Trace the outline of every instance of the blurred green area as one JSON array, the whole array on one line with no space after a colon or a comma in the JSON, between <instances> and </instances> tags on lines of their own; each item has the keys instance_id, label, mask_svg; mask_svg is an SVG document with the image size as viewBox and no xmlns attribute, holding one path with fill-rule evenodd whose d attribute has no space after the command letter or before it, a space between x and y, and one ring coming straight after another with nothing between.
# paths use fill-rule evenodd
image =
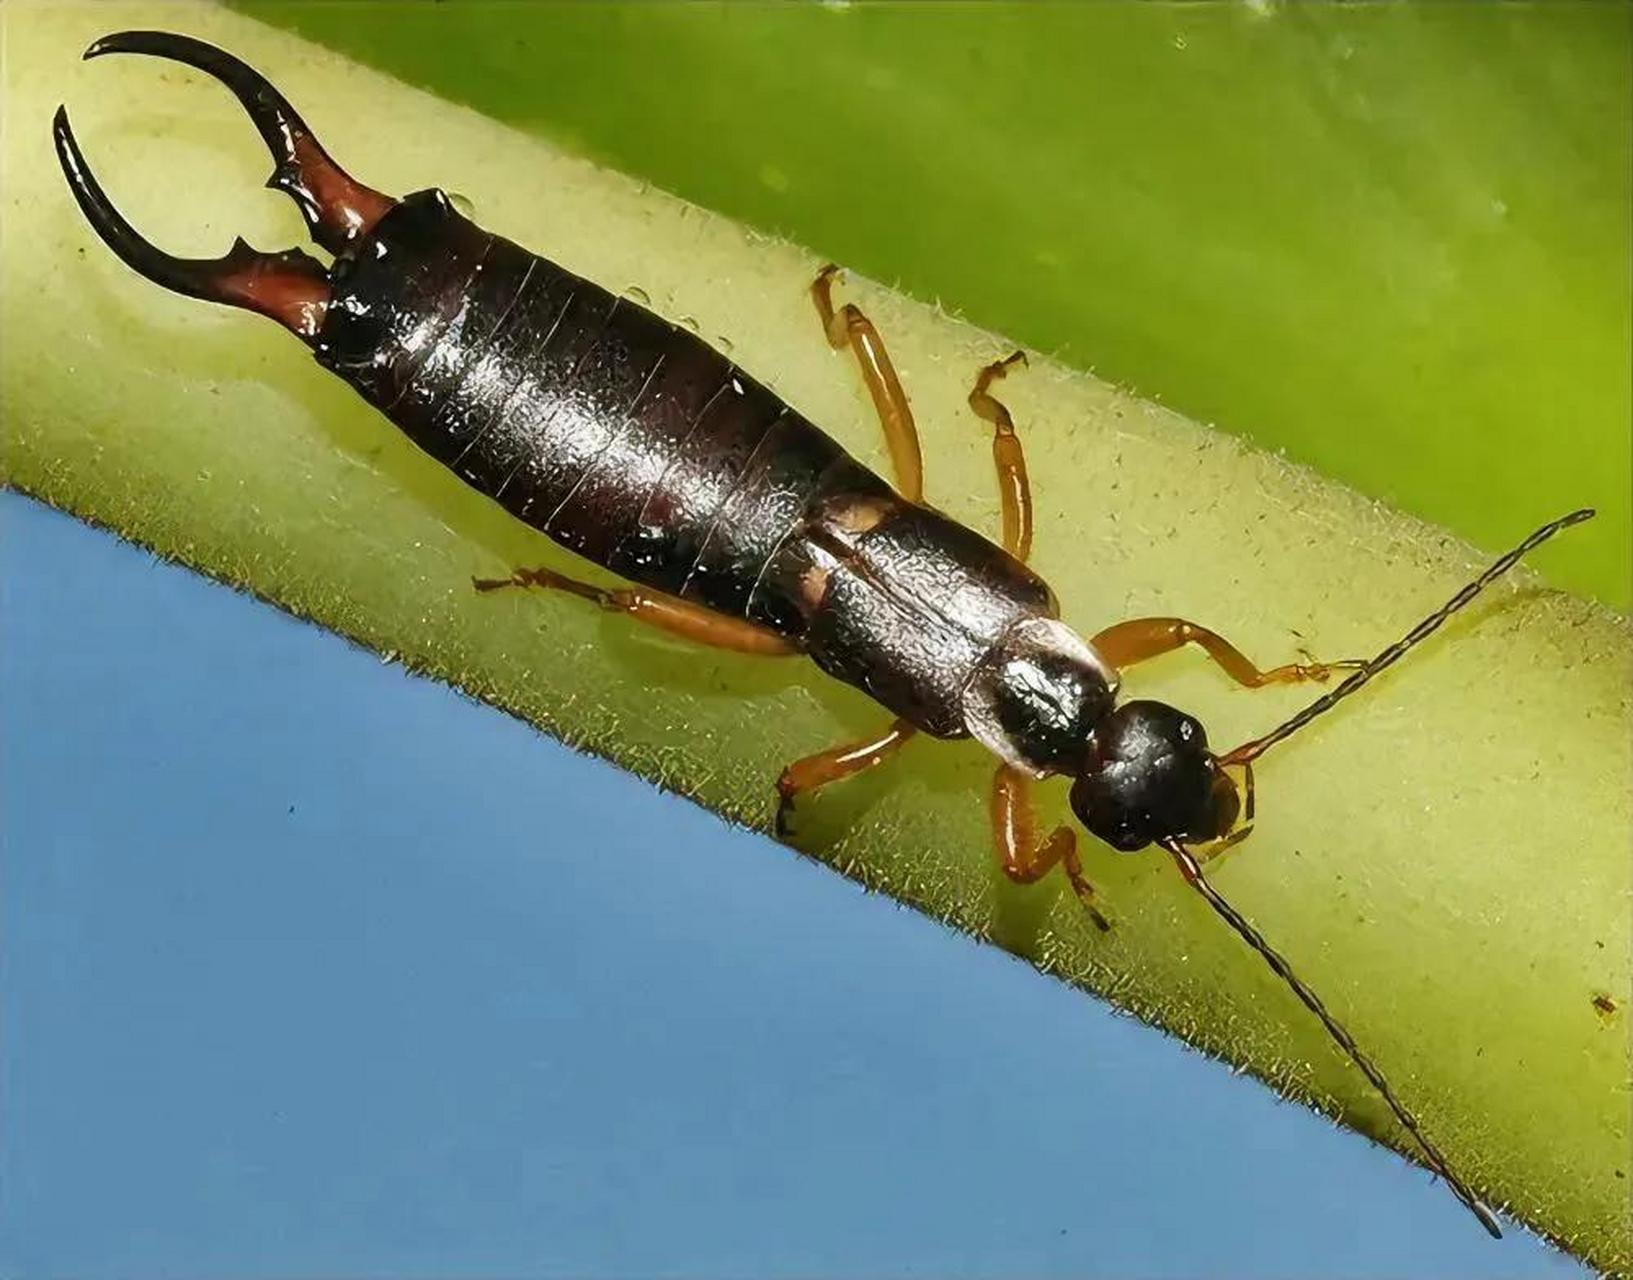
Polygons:
<instances>
[{"instance_id":1,"label":"blurred green area","mask_svg":"<svg viewBox=\"0 0 1633 1280\"><path fill-rule=\"evenodd\" d=\"M255 1L236 6L505 122L562 142L701 204L812 247L836 260L1291 457L1496 550L1551 514L1591 503L1602 518L1541 558L1550 579L1625 609L1633 598L1633 252L1633 7L1622 4L1307 6L1248 4L334 4ZM367 156L342 157L366 178Z\"/></svg>"}]
</instances>

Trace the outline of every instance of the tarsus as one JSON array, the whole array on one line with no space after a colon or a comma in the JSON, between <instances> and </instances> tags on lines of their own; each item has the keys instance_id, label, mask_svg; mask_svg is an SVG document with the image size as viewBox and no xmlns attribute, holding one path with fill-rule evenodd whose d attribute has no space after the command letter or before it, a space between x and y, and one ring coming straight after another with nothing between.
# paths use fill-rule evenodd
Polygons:
<instances>
[{"instance_id":1,"label":"tarsus","mask_svg":"<svg viewBox=\"0 0 1633 1280\"><path fill-rule=\"evenodd\" d=\"M1529 552L1561 531L1595 516L1594 509L1584 507L1539 528L1412 629L1408 634L1367 662L1335 688L1317 699L1272 731L1237 747L1221 758L1221 765L1247 764L1358 690L1377 675L1398 661L1410 650L1436 631L1453 615L1473 601L1489 584L1504 574Z\"/></svg>"}]
</instances>

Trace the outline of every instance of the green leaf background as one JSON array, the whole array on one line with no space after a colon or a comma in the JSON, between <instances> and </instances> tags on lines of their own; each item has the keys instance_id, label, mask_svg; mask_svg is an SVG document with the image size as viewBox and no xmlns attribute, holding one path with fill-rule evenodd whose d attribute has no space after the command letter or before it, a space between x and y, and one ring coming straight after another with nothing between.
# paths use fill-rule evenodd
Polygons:
<instances>
[{"instance_id":1,"label":"green leaf background","mask_svg":"<svg viewBox=\"0 0 1633 1280\"><path fill-rule=\"evenodd\" d=\"M1531 516L1596 505L1601 522L1548 560L1550 579L1626 610L1633 594L1633 236L1633 6L1606 3L1341 5L1261 3L366 4L241 3L240 7L485 114L537 134L968 316L974 322L1298 460L1494 549Z\"/></svg>"},{"instance_id":2,"label":"green leaf background","mask_svg":"<svg viewBox=\"0 0 1633 1280\"><path fill-rule=\"evenodd\" d=\"M469 575L567 558L453 481L266 323L160 293L115 263L73 212L49 149L49 112L66 99L91 161L135 224L178 253L218 253L236 231L269 246L304 238L289 204L259 189L267 162L238 110L191 72L141 59L76 62L89 39L118 26L168 26L216 40L272 73L345 165L384 190L446 185L492 227L698 328L870 462L884 452L852 367L821 344L803 287L826 256L892 281L938 308L858 278L848 288L886 332L923 423L931 500L982 529L997 511L985 436L962 403L974 369L1018 342L1052 353L1006 387L1026 437L1040 501L1036 560L1083 631L1138 613L1180 612L1215 626L1266 661L1372 652L1459 585L1491 551L1558 511L1596 502L1605 514L1537 559L1546 579L1624 606L1628 598L1628 18L1624 9L1029 6L251 6L255 13L433 90L430 96L220 8L140 3L7 6L0 371L5 481L362 641L744 822L764 826L781 762L879 725L878 708L800 664L701 653L558 599L476 598ZM1265 761L1259 830L1215 875L1352 1025L1469 1179L1524 1220L1609 1271L1629 1268L1627 1015L1595 1012L1594 996L1630 999L1630 638L1625 618L1524 572L1367 696ZM827 794L803 811L797 843L848 874L1013 950L1393 1146L1402 1142L1387 1113L1274 981L1155 860L1088 852L1118 929L1102 938L1055 881L1015 889L993 869L981 805L991 764L972 746L915 742L890 769ZM1298 690L1235 691L1188 654L1138 670L1129 688L1196 709L1218 742L1235 742L1301 703ZM1191 420L1212 420L1317 465L1324 476ZM1064 815L1062 789L1048 789L1044 820Z\"/></svg>"}]
</instances>

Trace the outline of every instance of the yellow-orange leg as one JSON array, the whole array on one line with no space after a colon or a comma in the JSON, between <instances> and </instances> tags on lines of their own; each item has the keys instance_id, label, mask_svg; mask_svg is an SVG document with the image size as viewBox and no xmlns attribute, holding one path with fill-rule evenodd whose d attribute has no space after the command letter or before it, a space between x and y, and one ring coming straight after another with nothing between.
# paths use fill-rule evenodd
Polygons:
<instances>
[{"instance_id":1,"label":"yellow-orange leg","mask_svg":"<svg viewBox=\"0 0 1633 1280\"><path fill-rule=\"evenodd\" d=\"M831 783L854 776L876 766L894 754L916 731L915 726L904 720L896 720L884 734L873 738L841 745L797 760L784 769L776 784L779 799L774 828L780 837L788 835L788 821L796 797Z\"/></svg>"},{"instance_id":2,"label":"yellow-orange leg","mask_svg":"<svg viewBox=\"0 0 1633 1280\"><path fill-rule=\"evenodd\" d=\"M790 642L773 632L744 620L727 617L663 594L632 587L612 589L598 587L546 568L520 569L507 579L472 579L476 590L485 592L513 587L528 587L561 590L593 602L609 611L623 613L680 637L717 648L766 656L781 656L798 652Z\"/></svg>"},{"instance_id":3,"label":"yellow-orange leg","mask_svg":"<svg viewBox=\"0 0 1633 1280\"><path fill-rule=\"evenodd\" d=\"M921 447L909 402L878 331L857 306L848 303L836 312L832 299L832 283L839 269L831 263L821 270L809 288L829 343L836 351L851 346L878 414L887 441L899 492L910 501L919 502L923 495L923 469Z\"/></svg>"},{"instance_id":4,"label":"yellow-orange leg","mask_svg":"<svg viewBox=\"0 0 1633 1280\"><path fill-rule=\"evenodd\" d=\"M1173 651L1188 643L1198 645L1229 677L1245 687L1258 688L1269 684L1327 680L1335 670L1356 669L1366 664L1362 659L1288 664L1265 670L1258 669L1249 659L1217 633L1181 618L1155 617L1124 621L1101 632L1092 639L1093 646L1113 667L1125 667Z\"/></svg>"},{"instance_id":5,"label":"yellow-orange leg","mask_svg":"<svg viewBox=\"0 0 1633 1280\"><path fill-rule=\"evenodd\" d=\"M989 393L990 383L1004 377L1012 365L1026 365L1025 352L1017 351L1005 359L987 366L980 373L967 401L975 413L994 427L992 451L998 479L1001 508L1001 545L1014 557L1024 562L1029 559L1033 530L1031 495L1023 448L1014 428L1012 417L1006 406Z\"/></svg>"},{"instance_id":6,"label":"yellow-orange leg","mask_svg":"<svg viewBox=\"0 0 1633 1280\"><path fill-rule=\"evenodd\" d=\"M836 350L852 349L883 428L899 493L912 502L923 499L922 452L910 404L877 329L855 303L835 309L831 290L840 269L831 263L819 272L809 289L830 346ZM785 768L777 783L779 802L774 823L778 836L786 836L795 797L873 768L892 756L916 730L908 721L899 720L877 738L843 744L797 761Z\"/></svg>"},{"instance_id":7,"label":"yellow-orange leg","mask_svg":"<svg viewBox=\"0 0 1633 1280\"><path fill-rule=\"evenodd\" d=\"M1096 926L1106 932L1111 926L1096 904L1096 893L1083 871L1077 850L1075 833L1068 826L1060 826L1045 839L1037 841L1031 801L1031 779L1024 772L1004 763L994 773L990 804L990 814L993 838L1002 869L1007 878L1022 884L1033 884L1060 863L1081 903Z\"/></svg>"}]
</instances>

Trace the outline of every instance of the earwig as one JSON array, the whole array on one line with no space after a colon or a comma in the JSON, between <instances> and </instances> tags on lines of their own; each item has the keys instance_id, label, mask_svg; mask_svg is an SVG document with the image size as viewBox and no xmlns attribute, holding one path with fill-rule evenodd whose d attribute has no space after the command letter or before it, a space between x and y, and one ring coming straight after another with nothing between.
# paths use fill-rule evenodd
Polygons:
<instances>
[{"instance_id":1,"label":"earwig","mask_svg":"<svg viewBox=\"0 0 1633 1280\"><path fill-rule=\"evenodd\" d=\"M1181 618L1131 619L1084 639L1061 622L1053 592L1027 565L1033 516L1024 453L1010 413L991 389L1022 357L1018 354L980 370L968 403L991 428L1003 523L998 545L923 504L922 455L910 405L878 331L855 305L833 306L834 267L820 272L810 289L827 341L854 353L883 426L897 481L893 487L698 336L470 222L435 188L397 199L360 184L336 165L284 97L256 71L224 51L186 36L129 31L99 39L85 54L142 53L191 65L222 82L241 102L276 162L268 184L296 200L314 241L335 255L329 269L302 251L258 252L239 239L221 259L177 259L144 240L114 208L87 167L61 107L52 130L69 189L97 235L133 270L173 292L255 311L282 324L429 454L526 524L633 585L610 590L538 567L473 583L484 592L516 587L564 590L703 644L763 655L803 654L892 713L888 730L790 764L777 780L776 831L785 836L796 797L883 763L915 734L977 740L998 757L989 804L996 855L1009 879L1030 884L1059 866L1096 926L1109 929L1068 827L1036 837L1030 789L1038 778L1071 777L1070 805L1084 828L1117 851L1164 848L1187 884L1282 978L1392 1109L1431 1167L1494 1237L1500 1228L1347 1031L1255 928L1203 876L1203 862L1248 836L1255 813L1254 761L1397 662L1543 541L1594 514L1582 509L1542 526L1376 658L1259 668L1220 635ZM1118 702L1120 669L1192 643L1244 687L1348 677L1277 728L1220 755L1194 717L1156 701Z\"/></svg>"}]
</instances>

